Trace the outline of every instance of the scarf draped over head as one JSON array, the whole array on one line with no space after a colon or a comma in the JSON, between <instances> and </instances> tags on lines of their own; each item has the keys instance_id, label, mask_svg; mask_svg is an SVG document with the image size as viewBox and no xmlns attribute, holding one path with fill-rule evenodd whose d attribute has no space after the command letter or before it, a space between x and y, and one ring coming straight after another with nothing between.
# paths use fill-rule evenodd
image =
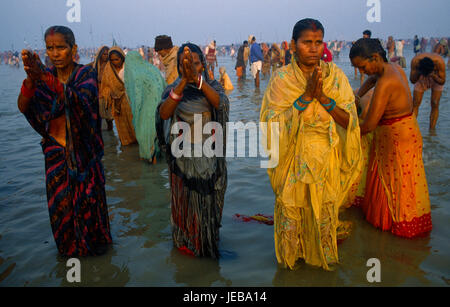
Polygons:
<instances>
[{"instance_id":1,"label":"scarf draped over head","mask_svg":"<svg viewBox=\"0 0 450 307\"><path fill-rule=\"evenodd\" d=\"M165 68L166 81L168 85L169 84L173 83L178 77L177 56L177 55L179 48L175 45L166 56L162 57L162 62Z\"/></svg>"},{"instance_id":2,"label":"scarf draped over head","mask_svg":"<svg viewBox=\"0 0 450 307\"><path fill-rule=\"evenodd\" d=\"M119 73L112 63L109 60L106 66L105 65L104 71L102 77L101 90L102 94L107 100L108 107L111 107L113 102L110 98L117 100L121 99L124 94L125 96L125 87L124 83L120 77ZM109 57L113 51L119 53L125 60L125 55L122 49L118 46L110 47L109 53Z\"/></svg>"},{"instance_id":3,"label":"scarf draped over head","mask_svg":"<svg viewBox=\"0 0 450 307\"><path fill-rule=\"evenodd\" d=\"M211 80L206 72L206 61L202 51L197 45L188 43L181 46L178 51L177 58L177 65L179 70L181 55L186 46L194 53L198 54L203 67L202 75L205 82L218 92L220 99L219 108L215 109L208 101L202 91L197 89L195 85L188 84L183 92L183 97L176 109L173 116L176 120L183 121L191 125L194 123L194 118L195 114L201 114L203 118L203 123L210 121L214 121L218 122L222 125L224 133L224 149L226 141L225 134L226 122L228 121L229 103L228 99L220 83L215 80ZM169 143L169 137L170 131L166 128L172 119L164 121L160 118L158 111L156 120L157 122L158 138L161 146L166 148ZM178 85L181 80L179 77L175 82L169 85L164 92L158 110L162 102L166 100L169 95L171 90ZM170 150L170 147L163 150Z\"/></svg>"},{"instance_id":4,"label":"scarf draped over head","mask_svg":"<svg viewBox=\"0 0 450 307\"><path fill-rule=\"evenodd\" d=\"M97 70L98 75L101 75L102 69L103 67L100 66L101 63L100 60L104 50L109 49L109 47L107 46L101 46L97 51L97 53L96 53L93 67Z\"/></svg>"},{"instance_id":5,"label":"scarf draped over head","mask_svg":"<svg viewBox=\"0 0 450 307\"><path fill-rule=\"evenodd\" d=\"M316 99L301 113L293 107L294 102L305 92L307 80L294 58L291 64L280 69L272 76L263 99L260 116L260 122L268 124L266 129L262 129L272 159L279 162L276 167L267 169L277 199L287 206L301 207L304 202L305 195L295 188L295 183L314 184L323 181L326 176L336 176L330 169L340 169L339 187L334 187L335 192L340 192L333 196L339 207L343 204L350 188L358 175L361 162L360 132L357 113L352 89L343 71L333 63L320 62L323 74L323 91L326 96L336 101L336 105L350 115L348 127L344 128L337 124L331 116ZM271 149L272 139L278 137L279 149ZM279 123L279 131L271 131L271 123ZM314 213L319 214L319 207L314 207ZM315 201L312 206L320 206Z\"/></svg>"}]
</instances>

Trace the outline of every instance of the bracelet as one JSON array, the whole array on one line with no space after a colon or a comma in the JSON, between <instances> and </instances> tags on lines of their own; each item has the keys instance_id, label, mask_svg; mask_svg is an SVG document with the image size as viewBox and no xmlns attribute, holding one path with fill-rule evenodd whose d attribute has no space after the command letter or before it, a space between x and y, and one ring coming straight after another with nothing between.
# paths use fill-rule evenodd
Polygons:
<instances>
[{"instance_id":1,"label":"bracelet","mask_svg":"<svg viewBox=\"0 0 450 307\"><path fill-rule=\"evenodd\" d=\"M173 88L170 92L169 97L176 102L180 102L182 100L183 96L182 94L181 96L176 94L173 90Z\"/></svg>"},{"instance_id":2,"label":"bracelet","mask_svg":"<svg viewBox=\"0 0 450 307\"><path fill-rule=\"evenodd\" d=\"M336 104L336 103L333 99L329 98L330 99L330 103L326 104L322 104L323 107L329 112L330 112L335 108ZM331 108L326 108L329 107Z\"/></svg>"},{"instance_id":3,"label":"bracelet","mask_svg":"<svg viewBox=\"0 0 450 307\"><path fill-rule=\"evenodd\" d=\"M200 91L203 83L203 76L200 74L199 80L197 84L197 87Z\"/></svg>"},{"instance_id":4,"label":"bracelet","mask_svg":"<svg viewBox=\"0 0 450 307\"><path fill-rule=\"evenodd\" d=\"M25 85L25 81L24 79L21 89L21 95L29 99L33 97L35 93L36 87L34 87L31 89L27 88Z\"/></svg>"},{"instance_id":5,"label":"bracelet","mask_svg":"<svg viewBox=\"0 0 450 307\"><path fill-rule=\"evenodd\" d=\"M298 105L298 99L294 102L294 106L297 110L302 111L304 111L307 107L308 105L303 106L303 107Z\"/></svg>"}]
</instances>

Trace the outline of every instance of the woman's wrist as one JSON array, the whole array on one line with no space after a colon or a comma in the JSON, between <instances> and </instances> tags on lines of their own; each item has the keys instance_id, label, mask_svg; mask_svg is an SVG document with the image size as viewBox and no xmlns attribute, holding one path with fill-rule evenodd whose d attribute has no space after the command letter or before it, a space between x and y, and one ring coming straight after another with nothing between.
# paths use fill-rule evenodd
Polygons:
<instances>
[{"instance_id":1,"label":"woman's wrist","mask_svg":"<svg viewBox=\"0 0 450 307\"><path fill-rule=\"evenodd\" d=\"M176 93L175 92L173 88L170 92L169 96L172 100L176 102L180 102L182 100L183 96L181 93L181 95Z\"/></svg>"},{"instance_id":2,"label":"woman's wrist","mask_svg":"<svg viewBox=\"0 0 450 307\"><path fill-rule=\"evenodd\" d=\"M312 95L306 94L301 95L303 96L299 96L301 97L303 101L311 102L313 99Z\"/></svg>"},{"instance_id":3,"label":"woman's wrist","mask_svg":"<svg viewBox=\"0 0 450 307\"><path fill-rule=\"evenodd\" d=\"M320 102L322 106L326 109L326 111L330 112L336 107L336 103L335 100L332 99L325 96L324 97L326 98L321 98Z\"/></svg>"},{"instance_id":4,"label":"woman's wrist","mask_svg":"<svg viewBox=\"0 0 450 307\"><path fill-rule=\"evenodd\" d=\"M189 82L187 78L183 77L182 77L180 82L175 88L175 92L179 94L181 94L184 90Z\"/></svg>"},{"instance_id":5,"label":"woman's wrist","mask_svg":"<svg viewBox=\"0 0 450 307\"><path fill-rule=\"evenodd\" d=\"M302 111L306 110L306 109L310 103L311 103L313 99L312 98L310 99L309 100L304 98L304 95L301 95L298 99L294 101L294 106L297 110L302 112Z\"/></svg>"},{"instance_id":6,"label":"woman's wrist","mask_svg":"<svg viewBox=\"0 0 450 307\"><path fill-rule=\"evenodd\" d=\"M322 94L318 100L321 103L319 104L325 105L330 103L331 99L326 96L327 95Z\"/></svg>"}]
</instances>

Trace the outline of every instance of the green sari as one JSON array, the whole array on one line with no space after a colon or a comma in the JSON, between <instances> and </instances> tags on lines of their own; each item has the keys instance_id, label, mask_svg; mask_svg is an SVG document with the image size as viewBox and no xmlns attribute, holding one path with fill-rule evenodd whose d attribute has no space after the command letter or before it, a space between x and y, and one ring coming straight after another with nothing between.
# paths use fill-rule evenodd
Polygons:
<instances>
[{"instance_id":1,"label":"green sari","mask_svg":"<svg viewBox=\"0 0 450 307\"><path fill-rule=\"evenodd\" d=\"M124 76L126 92L130 101L133 117L133 124L139 146L140 157L151 161L159 151L157 147L155 121L155 113L162 94L166 86L166 82L157 68L144 60L138 52L134 51L127 52L125 60L125 69Z\"/></svg>"}]
</instances>

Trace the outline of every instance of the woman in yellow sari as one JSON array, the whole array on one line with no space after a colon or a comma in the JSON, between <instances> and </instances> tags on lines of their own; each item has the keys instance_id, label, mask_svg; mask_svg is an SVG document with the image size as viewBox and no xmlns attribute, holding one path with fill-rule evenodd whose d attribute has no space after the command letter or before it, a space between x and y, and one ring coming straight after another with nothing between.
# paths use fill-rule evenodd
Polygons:
<instances>
[{"instance_id":1,"label":"woman in yellow sari","mask_svg":"<svg viewBox=\"0 0 450 307\"><path fill-rule=\"evenodd\" d=\"M100 90L103 94L104 99L106 99L108 107L112 107L112 111L121 144L125 146L130 144L137 143L136 137L132 120L132 112L126 92L124 81L124 65L125 55L121 48L116 45L109 50L109 62L107 63L103 73L101 86Z\"/></svg>"},{"instance_id":2,"label":"woman in yellow sari","mask_svg":"<svg viewBox=\"0 0 450 307\"><path fill-rule=\"evenodd\" d=\"M333 62L327 63L320 60L322 55L324 29L318 20L304 19L295 24L290 48L295 51L293 60L290 64L279 69L273 74L264 96L259 122L267 122L267 130L264 129L271 158L279 162L277 166L268 170L269 177L276 197L274 217L275 233L275 249L278 262L292 269L296 261L302 257L306 263L329 270L329 265L339 263L337 247L338 240L348 233L348 223L339 222L338 216L340 207L348 204L350 188L359 175L361 162L360 132L353 92L345 75ZM274 137L278 137L279 149L270 148ZM279 123L279 132L271 130L271 123Z\"/></svg>"},{"instance_id":3,"label":"woman in yellow sari","mask_svg":"<svg viewBox=\"0 0 450 307\"><path fill-rule=\"evenodd\" d=\"M113 130L113 118L111 110L108 106L103 93L102 94L102 89L101 85L103 73L107 64L109 60L108 56L109 52L109 47L103 46L98 49L96 56L95 54L95 59L92 65L97 71L97 76L99 92L99 106L100 116L106 121L107 125L107 130Z\"/></svg>"}]
</instances>

